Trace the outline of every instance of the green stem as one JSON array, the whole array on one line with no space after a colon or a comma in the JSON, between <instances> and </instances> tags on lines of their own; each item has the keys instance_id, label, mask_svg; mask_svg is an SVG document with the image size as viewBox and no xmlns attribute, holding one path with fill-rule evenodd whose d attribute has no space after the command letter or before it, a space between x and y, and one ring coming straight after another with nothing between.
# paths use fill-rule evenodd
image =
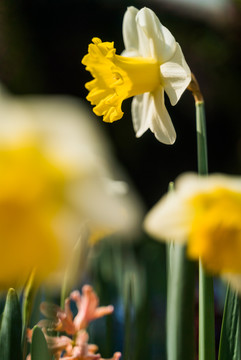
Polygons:
<instances>
[{"instance_id":1,"label":"green stem","mask_svg":"<svg viewBox=\"0 0 241 360\"><path fill-rule=\"evenodd\" d=\"M132 358L131 349L132 348L131 343L131 337L132 321L131 317L132 297L132 281L131 274L128 275L126 279L126 284L125 282L126 289L124 303L125 323L124 327L125 329L124 334L125 332L124 341L124 345L123 358L127 360L129 360Z\"/></svg>"},{"instance_id":2,"label":"green stem","mask_svg":"<svg viewBox=\"0 0 241 360\"><path fill-rule=\"evenodd\" d=\"M213 279L206 274L200 260L199 267L199 360L215 360L215 335L214 312L214 306L213 283Z\"/></svg>"},{"instance_id":3,"label":"green stem","mask_svg":"<svg viewBox=\"0 0 241 360\"><path fill-rule=\"evenodd\" d=\"M208 173L208 167L207 148L206 125L204 101L197 101L195 102L196 110L196 122L197 142L197 146L198 168L198 173L201 175L207 175Z\"/></svg>"},{"instance_id":4,"label":"green stem","mask_svg":"<svg viewBox=\"0 0 241 360\"><path fill-rule=\"evenodd\" d=\"M238 321L238 327L237 344L236 348L237 354L236 359L239 360L241 359L241 348L240 343L241 345L241 300L239 294L237 294L238 308L238 317L237 315Z\"/></svg>"},{"instance_id":5,"label":"green stem","mask_svg":"<svg viewBox=\"0 0 241 360\"><path fill-rule=\"evenodd\" d=\"M25 287L23 292L22 311L22 318L23 323L22 332L22 344L23 354L23 358L24 360L26 356L27 346L26 330L30 325L30 320L33 306L37 288L37 284L35 276L35 270L33 270L29 277L28 281Z\"/></svg>"},{"instance_id":6,"label":"green stem","mask_svg":"<svg viewBox=\"0 0 241 360\"><path fill-rule=\"evenodd\" d=\"M199 266L199 360L215 360L215 330L214 307L213 278L207 275L200 261ZM199 175L208 175L207 147L206 134L205 111L203 98L199 99L195 98L196 112L197 143L198 171Z\"/></svg>"},{"instance_id":7,"label":"green stem","mask_svg":"<svg viewBox=\"0 0 241 360\"><path fill-rule=\"evenodd\" d=\"M65 271L63 280L62 284L60 302L60 306L64 309L65 304L65 300L69 295L75 284L76 280L81 281L89 254L88 235L86 228L85 229L84 224L81 229L81 233L73 248L72 252L69 256L69 260Z\"/></svg>"},{"instance_id":8,"label":"green stem","mask_svg":"<svg viewBox=\"0 0 241 360\"><path fill-rule=\"evenodd\" d=\"M61 289L60 302L60 306L63 310L65 306L65 300L68 296L70 291L69 292L68 280L68 276L65 272L64 277Z\"/></svg>"},{"instance_id":9,"label":"green stem","mask_svg":"<svg viewBox=\"0 0 241 360\"><path fill-rule=\"evenodd\" d=\"M168 360L178 360L182 359L189 360L194 360L195 356L195 331L194 327L195 317L195 264L186 258L186 248L181 244L175 244L171 242L167 244L166 264L167 262L167 319L166 323L167 329L167 354ZM174 183L169 183L169 191L174 190Z\"/></svg>"},{"instance_id":10,"label":"green stem","mask_svg":"<svg viewBox=\"0 0 241 360\"><path fill-rule=\"evenodd\" d=\"M167 356L168 360L194 360L195 356L195 340L194 317L195 311L194 307L195 303L195 264L186 258L186 248L181 244L174 244L173 247L168 255L170 259L170 265L168 276L167 301Z\"/></svg>"},{"instance_id":11,"label":"green stem","mask_svg":"<svg viewBox=\"0 0 241 360\"><path fill-rule=\"evenodd\" d=\"M239 296L235 291L231 289L229 285L228 285L226 293L225 307L224 308L222 324L220 339L219 349L218 360L227 360L225 359L240 360L241 358L241 341L240 337L241 333L241 328L240 330L241 323L240 318L241 304Z\"/></svg>"}]
</instances>

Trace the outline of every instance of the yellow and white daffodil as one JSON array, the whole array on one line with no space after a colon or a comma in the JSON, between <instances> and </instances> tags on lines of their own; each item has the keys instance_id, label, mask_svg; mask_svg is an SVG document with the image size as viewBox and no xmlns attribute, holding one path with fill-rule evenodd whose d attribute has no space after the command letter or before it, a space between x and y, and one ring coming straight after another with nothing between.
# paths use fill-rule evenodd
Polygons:
<instances>
[{"instance_id":1,"label":"yellow and white daffodil","mask_svg":"<svg viewBox=\"0 0 241 360\"><path fill-rule=\"evenodd\" d=\"M130 97L134 97L132 104L132 114L134 129L138 138L149 128L159 141L166 144L175 143L176 135L173 125L164 103L164 91L166 92L172 105L176 104L191 81L191 73L180 47L168 29L162 25L153 11L147 8L137 9L131 6L126 11L123 22L123 36L125 49L121 56L117 55L113 42L103 42L98 38L93 38L93 43L89 45L88 53L82 60L82 62L95 79L85 84L89 92L87 99L95 106L93 110L96 115L103 116L104 122L112 122L122 118L123 114L121 107L124 100Z\"/></svg>"},{"instance_id":2,"label":"yellow and white daffodil","mask_svg":"<svg viewBox=\"0 0 241 360\"><path fill-rule=\"evenodd\" d=\"M234 288L241 292L241 249L241 178L216 174L204 178L194 174L184 174L176 181L174 190L166 194L151 210L147 216L144 223L146 231L159 240L172 241L187 244L187 255L192 259L196 260L200 258L206 269L211 273L220 275L228 280Z\"/></svg>"},{"instance_id":3,"label":"yellow and white daffodil","mask_svg":"<svg viewBox=\"0 0 241 360\"><path fill-rule=\"evenodd\" d=\"M83 224L89 228L90 236L95 239L109 233L121 231L129 232L139 226L142 214L141 203L131 190L130 192L123 182L113 181L113 171L119 171L110 155L111 151L100 131L84 106L79 102L67 97L10 96L0 89L0 236L1 242L0 289L23 284L32 270L36 268L36 277L41 281L48 275L55 272L59 274L64 270L72 254L72 250L79 237Z\"/></svg>"}]
</instances>

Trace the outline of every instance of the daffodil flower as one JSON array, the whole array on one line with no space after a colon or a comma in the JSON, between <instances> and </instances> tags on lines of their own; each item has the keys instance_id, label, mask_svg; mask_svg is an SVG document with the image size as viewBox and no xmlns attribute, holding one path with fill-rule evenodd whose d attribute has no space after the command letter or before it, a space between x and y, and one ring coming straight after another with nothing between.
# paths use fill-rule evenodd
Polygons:
<instances>
[{"instance_id":1,"label":"daffodil flower","mask_svg":"<svg viewBox=\"0 0 241 360\"><path fill-rule=\"evenodd\" d=\"M0 84L0 231L2 258L0 264L0 289L22 286L34 268L36 272L36 281L51 281L51 288L62 284L62 275L73 256L73 249L77 241L81 239L81 254L85 254L85 235L81 229L86 228L91 240L98 240L111 233L121 232L127 234L135 232L140 226L142 215L142 204L125 182L113 180L113 173L121 180L123 175L111 154L108 143L95 122L91 123L92 119L89 112L80 102L68 97L12 96L3 91Z\"/></svg>"},{"instance_id":2,"label":"daffodil flower","mask_svg":"<svg viewBox=\"0 0 241 360\"><path fill-rule=\"evenodd\" d=\"M208 177L200 177L194 174L185 174L178 179L175 186L175 190L171 191L160 200L149 213L145 220L144 225L147 232L160 240L171 241L187 244L187 255L192 259L196 260L200 258L203 264L209 272L215 275L220 275L228 280L234 288L241 292L241 184L241 178L221 175L212 175Z\"/></svg>"},{"instance_id":3,"label":"daffodil flower","mask_svg":"<svg viewBox=\"0 0 241 360\"><path fill-rule=\"evenodd\" d=\"M121 118L123 114L121 107L124 100L133 96L132 109L132 114L134 129L138 138L149 128L159 141L166 144L175 143L176 135L173 125L164 103L164 91L166 92L172 105L176 104L187 87L191 79L191 74L180 47L168 29L162 25L153 11L147 8L143 8L139 11L134 7L129 7L124 15L123 26L123 36L125 49L121 56L116 54L113 42L103 42L98 38L93 38L93 43L89 45L88 54L82 59L82 63L86 66L86 70L90 71L94 79L85 85L89 92L87 99L95 106L93 110L96 115L103 116L104 122L113 122Z\"/></svg>"}]
</instances>

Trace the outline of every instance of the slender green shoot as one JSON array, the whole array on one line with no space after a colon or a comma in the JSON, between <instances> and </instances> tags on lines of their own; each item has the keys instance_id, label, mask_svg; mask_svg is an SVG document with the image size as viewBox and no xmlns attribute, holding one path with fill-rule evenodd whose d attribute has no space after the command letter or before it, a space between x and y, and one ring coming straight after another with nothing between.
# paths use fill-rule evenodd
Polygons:
<instances>
[{"instance_id":1,"label":"slender green shoot","mask_svg":"<svg viewBox=\"0 0 241 360\"><path fill-rule=\"evenodd\" d=\"M213 278L207 275L200 261L199 266L199 360L215 360L215 328L214 305ZM208 175L207 139L206 132L205 107L203 97L196 79L192 74L192 80L189 86L189 89L192 93L195 99L196 113L197 148L198 172L201 175Z\"/></svg>"}]
</instances>

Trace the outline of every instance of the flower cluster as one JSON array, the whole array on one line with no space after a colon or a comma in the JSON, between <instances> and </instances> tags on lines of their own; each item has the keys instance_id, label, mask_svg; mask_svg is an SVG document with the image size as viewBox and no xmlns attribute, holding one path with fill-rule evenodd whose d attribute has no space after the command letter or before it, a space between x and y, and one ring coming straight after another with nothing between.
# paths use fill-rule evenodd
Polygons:
<instances>
[{"instance_id":1,"label":"flower cluster","mask_svg":"<svg viewBox=\"0 0 241 360\"><path fill-rule=\"evenodd\" d=\"M99 300L91 285L84 285L82 289L82 294L78 291L73 291L65 301L65 306L63 310L58 306L54 304L43 302L40 306L41 311L47 318L39 322L38 326L42 328L50 351L53 355L55 359L76 360L89 360L102 359L100 354L96 354L98 346L88 343L89 336L86 330L90 322L96 319L112 313L114 309L112 305L99 307ZM77 313L74 317L70 307L71 300L75 302L77 309ZM49 331L55 331L67 334L68 336L63 335L58 337L48 335ZM110 360L119 360L122 353L116 352ZM32 337L32 330L28 329L27 335L30 342Z\"/></svg>"}]
</instances>

